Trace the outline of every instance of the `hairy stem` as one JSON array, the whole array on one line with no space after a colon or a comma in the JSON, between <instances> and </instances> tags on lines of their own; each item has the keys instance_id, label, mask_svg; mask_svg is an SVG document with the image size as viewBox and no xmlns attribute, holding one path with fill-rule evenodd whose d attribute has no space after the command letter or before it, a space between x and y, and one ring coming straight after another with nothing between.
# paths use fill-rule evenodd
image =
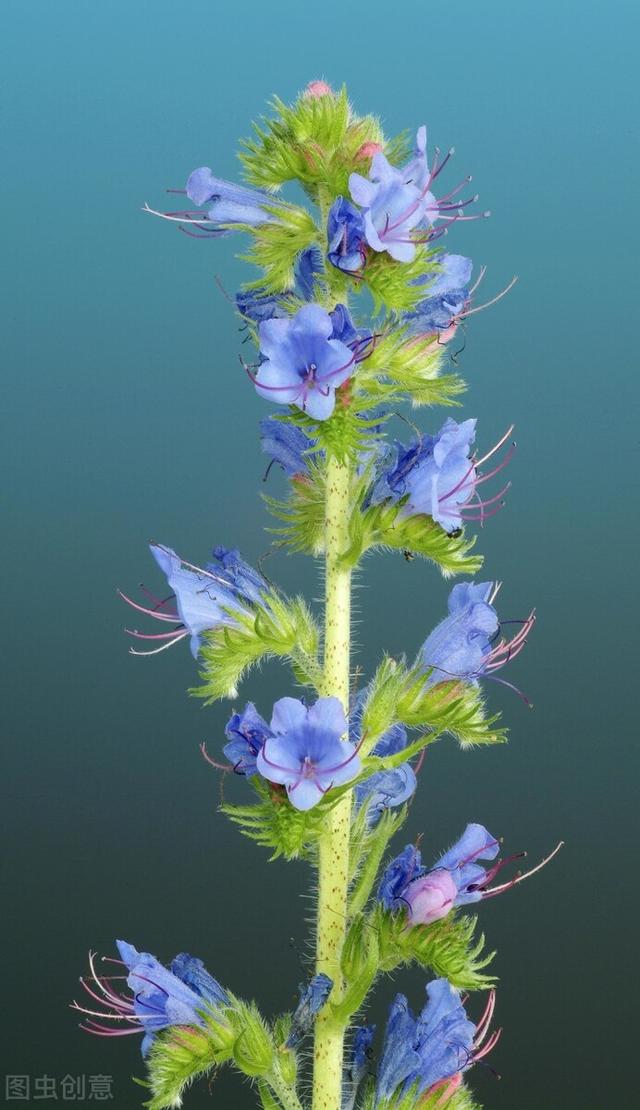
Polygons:
<instances>
[{"instance_id":1,"label":"hairy stem","mask_svg":"<svg viewBox=\"0 0 640 1110\"><path fill-rule=\"evenodd\" d=\"M283 1109L284 1110L302 1110L302 1105L293 1089L285 1081L280 1072L279 1068L275 1067L266 1080L268 1085L276 1096Z\"/></svg>"},{"instance_id":2,"label":"hairy stem","mask_svg":"<svg viewBox=\"0 0 640 1110\"><path fill-rule=\"evenodd\" d=\"M351 572L340 564L340 557L347 547L350 504L350 466L330 456L328 460L325 527L326 567L325 649L322 694L338 697L347 713L349 699ZM344 994L340 963L346 930L347 895L349 872L349 849L351 818L351 795L349 791L330 812L319 845L318 873L317 970L330 976L335 984L330 1001L338 1004ZM314 1054L313 1110L339 1110L341 1105L344 1035L344 1022L336 1020L328 1004L317 1019Z\"/></svg>"}]
</instances>

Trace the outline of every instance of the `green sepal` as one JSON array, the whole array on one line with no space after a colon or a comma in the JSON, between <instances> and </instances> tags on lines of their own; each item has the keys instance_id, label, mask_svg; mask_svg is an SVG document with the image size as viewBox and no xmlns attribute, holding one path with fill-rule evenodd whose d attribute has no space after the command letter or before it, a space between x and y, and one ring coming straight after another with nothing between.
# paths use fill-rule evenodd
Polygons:
<instances>
[{"instance_id":1,"label":"green sepal","mask_svg":"<svg viewBox=\"0 0 640 1110\"><path fill-rule=\"evenodd\" d=\"M281 1110L281 1103L276 1100L264 1080L258 1079L256 1083L256 1087L260 1100L260 1104L263 1110Z\"/></svg>"},{"instance_id":2,"label":"green sepal","mask_svg":"<svg viewBox=\"0 0 640 1110\"><path fill-rule=\"evenodd\" d=\"M287 1042L292 1026L292 1016L289 1012L277 1017L273 1026L274 1039L281 1076L287 1086L295 1087L297 1079L298 1067L298 1060L296 1051L292 1048L287 1046Z\"/></svg>"},{"instance_id":3,"label":"green sepal","mask_svg":"<svg viewBox=\"0 0 640 1110\"><path fill-rule=\"evenodd\" d=\"M397 503L388 501L351 514L349 532L350 546L343 558L346 566L355 566L366 551L375 548L400 550L409 555L418 555L435 563L446 578L456 574L475 574L483 565L483 556L469 554L476 542L476 537L466 538L463 532L459 535L450 535L430 517L422 514L402 517L401 510L406 498Z\"/></svg>"},{"instance_id":4,"label":"green sepal","mask_svg":"<svg viewBox=\"0 0 640 1110\"><path fill-rule=\"evenodd\" d=\"M372 914L371 924L378 932L380 951L380 971L391 972L400 966L415 963L431 970L436 976L447 978L457 989L472 990L488 989L495 981L495 977L484 974L484 970L495 956L495 952L484 953L485 941L484 934L474 937L477 918L466 913L461 915L453 913L429 925L408 925L405 911L391 912L378 905Z\"/></svg>"},{"instance_id":5,"label":"green sepal","mask_svg":"<svg viewBox=\"0 0 640 1110\"><path fill-rule=\"evenodd\" d=\"M268 530L280 538L291 550L308 553L316 556L322 553L324 546L326 464L322 457L309 456L307 462L308 473L293 478L289 485L289 493L286 501L263 495L264 501L273 515L282 522L281 526Z\"/></svg>"},{"instance_id":6,"label":"green sepal","mask_svg":"<svg viewBox=\"0 0 640 1110\"><path fill-rule=\"evenodd\" d=\"M399 699L397 709L399 719L409 727L426 728L439 734L448 733L458 741L462 748L469 748L481 745L507 742L507 729L494 727L500 719L500 714L487 715L485 701L479 685L454 681L442 682L430 687L425 686L426 674L418 669L408 673L406 686Z\"/></svg>"},{"instance_id":7,"label":"green sepal","mask_svg":"<svg viewBox=\"0 0 640 1110\"><path fill-rule=\"evenodd\" d=\"M236 1034L228 1020L229 1009L216 1019L204 1012L202 1016L205 1022L204 1027L171 1027L156 1035L146 1060L148 1071L148 1085L153 1097L145 1104L148 1110L162 1110L181 1106L183 1090L196 1078L207 1074L217 1067L232 1059Z\"/></svg>"},{"instance_id":8,"label":"green sepal","mask_svg":"<svg viewBox=\"0 0 640 1110\"><path fill-rule=\"evenodd\" d=\"M294 206L273 208L273 214L277 217L274 221L244 228L251 233L253 241L247 253L240 258L259 267L262 271L261 277L246 287L277 294L293 288L295 279L295 263L299 254L318 240L319 233L313 218L305 209Z\"/></svg>"},{"instance_id":9,"label":"green sepal","mask_svg":"<svg viewBox=\"0 0 640 1110\"><path fill-rule=\"evenodd\" d=\"M233 1047L233 1060L238 1069L251 1078L268 1076L273 1069L275 1049L272 1034L254 1003L246 1003L240 1000L233 999L234 1006L230 1016L236 1035Z\"/></svg>"},{"instance_id":10,"label":"green sepal","mask_svg":"<svg viewBox=\"0 0 640 1110\"><path fill-rule=\"evenodd\" d=\"M366 142L384 143L381 127L375 116L358 117L351 108L345 87L340 90L317 98L302 93L291 107L276 97L271 103L276 118L264 119L254 126L254 136L242 142L240 157L248 180L261 188L276 189L289 180L297 179L310 197L325 202L347 192L349 174L354 170L368 170L368 162L356 158L361 146ZM395 152L397 145L390 148L390 154Z\"/></svg>"},{"instance_id":11,"label":"green sepal","mask_svg":"<svg viewBox=\"0 0 640 1110\"><path fill-rule=\"evenodd\" d=\"M339 1003L331 1005L332 1011L336 1020L341 1023L346 1023L352 1015L361 1008L379 970L379 949L377 933L363 914L357 914L351 922L346 936L341 959L341 965L345 980L345 990Z\"/></svg>"},{"instance_id":12,"label":"green sepal","mask_svg":"<svg viewBox=\"0 0 640 1110\"><path fill-rule=\"evenodd\" d=\"M351 881L348 908L349 917L364 909L372 891L384 855L390 840L403 825L407 815L407 806L402 806L395 810L389 808L385 810L375 825L370 828L367 813L367 807L363 804L355 815L352 823L350 859L351 863Z\"/></svg>"},{"instance_id":13,"label":"green sepal","mask_svg":"<svg viewBox=\"0 0 640 1110\"><path fill-rule=\"evenodd\" d=\"M357 383L358 389L367 394L369 404L389 403L405 397L409 398L415 406L428 405L458 405L456 398L466 389L465 383L458 376L451 374L439 376L445 349L434 336L408 336L405 330L392 318L380 327L381 334L377 338L372 350L359 366Z\"/></svg>"},{"instance_id":14,"label":"green sepal","mask_svg":"<svg viewBox=\"0 0 640 1110\"><path fill-rule=\"evenodd\" d=\"M221 626L204 634L200 657L203 665L200 673L203 683L189 692L204 699L207 705L222 698L235 696L240 679L253 666L267 657L279 657L287 659L291 664L297 679L302 683L314 686L320 681L320 670L317 658L319 632L314 619L302 598L288 599L275 593L268 593L264 598L266 608L260 607L247 614L232 613L234 626Z\"/></svg>"},{"instance_id":15,"label":"green sepal","mask_svg":"<svg viewBox=\"0 0 640 1110\"><path fill-rule=\"evenodd\" d=\"M405 1095L400 1095L375 1103L374 1088L368 1092L362 1105L361 1110L394 1110L441 1110L474 1110L482 1110L480 1104L475 1101L467 1087L463 1084L450 1094L446 1093L446 1083L438 1085L436 1089L430 1093L419 1094L417 1086Z\"/></svg>"},{"instance_id":16,"label":"green sepal","mask_svg":"<svg viewBox=\"0 0 640 1110\"><path fill-rule=\"evenodd\" d=\"M243 835L272 851L271 860L282 856L287 860L313 857L313 846L317 843L325 822L327 809L331 803L326 800L305 813L292 806L283 790L271 786L254 775L251 780L252 787L260 799L256 804L243 806L224 803L220 810L239 826Z\"/></svg>"}]
</instances>

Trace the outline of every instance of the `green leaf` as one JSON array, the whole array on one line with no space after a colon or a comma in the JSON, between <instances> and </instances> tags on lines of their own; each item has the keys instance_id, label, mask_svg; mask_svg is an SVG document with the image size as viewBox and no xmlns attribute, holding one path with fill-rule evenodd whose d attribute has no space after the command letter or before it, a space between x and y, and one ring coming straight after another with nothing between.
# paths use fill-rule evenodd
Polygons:
<instances>
[{"instance_id":1,"label":"green leaf","mask_svg":"<svg viewBox=\"0 0 640 1110\"><path fill-rule=\"evenodd\" d=\"M478 918L468 914L452 914L429 925L408 926L405 911L392 913L377 905L371 923L378 931L380 950L380 969L389 972L402 965L416 963L433 971L436 976L446 978L458 989L471 990L486 989L495 982L495 977L484 974L484 970L494 958L495 952L484 954L485 940L483 933L477 939L473 936Z\"/></svg>"},{"instance_id":2,"label":"green leaf","mask_svg":"<svg viewBox=\"0 0 640 1110\"><path fill-rule=\"evenodd\" d=\"M378 253L370 252L365 266L360 275L361 284L366 286L373 297L375 314L383 308L388 311L397 312L411 311L425 296L425 285L415 283L428 271L438 272L434 262L434 251L428 249L423 246L417 245L415 257L411 262L397 262L385 251Z\"/></svg>"},{"instance_id":3,"label":"green leaf","mask_svg":"<svg viewBox=\"0 0 640 1110\"><path fill-rule=\"evenodd\" d=\"M394 810L386 809L374 827L369 827L366 806L362 806L356 815L352 825L350 858L351 864L351 886L348 907L349 915L356 914L365 908L376 880L380 865L390 840L403 825L407 814L407 806Z\"/></svg>"},{"instance_id":4,"label":"green leaf","mask_svg":"<svg viewBox=\"0 0 640 1110\"><path fill-rule=\"evenodd\" d=\"M439 567L445 578L455 574L474 574L481 568L483 561L482 556L469 554L476 542L475 536L467 540L463 531L458 535L448 533L430 517L420 514L402 517L403 500L397 503L387 501L352 514L350 521L350 546L344 557L345 565L354 566L366 551L376 548L401 550L409 555L418 555L431 561Z\"/></svg>"},{"instance_id":5,"label":"green leaf","mask_svg":"<svg viewBox=\"0 0 640 1110\"><path fill-rule=\"evenodd\" d=\"M271 860L281 856L288 860L313 857L312 849L319 839L326 818L327 802L322 803L306 812L301 812L292 806L283 790L272 787L254 776L250 783L261 800L255 804L240 806L225 803L220 810L239 826L244 835L272 851Z\"/></svg>"},{"instance_id":6,"label":"green leaf","mask_svg":"<svg viewBox=\"0 0 640 1110\"><path fill-rule=\"evenodd\" d=\"M189 691L194 695L203 698L207 704L222 698L235 696L237 684L245 673L260 661L269 657L281 657L290 662L299 681L314 686L320 681L320 670L317 658L319 632L313 617L302 598L287 599L273 592L264 596L265 608L261 607L246 616L233 613L234 626L221 626L204 634L202 647L200 652L202 685Z\"/></svg>"},{"instance_id":7,"label":"green leaf","mask_svg":"<svg viewBox=\"0 0 640 1110\"><path fill-rule=\"evenodd\" d=\"M308 473L294 478L289 485L289 494L287 500L280 500L264 495L264 499L272 514L283 523L280 527L269 529L273 533L278 535L291 550L319 555L324 547L325 505L326 466L324 458L317 456L309 456L307 463Z\"/></svg>"},{"instance_id":8,"label":"green leaf","mask_svg":"<svg viewBox=\"0 0 640 1110\"><path fill-rule=\"evenodd\" d=\"M480 686L456 681L442 682L428 688L424 687L425 673L418 671L409 672L405 693L400 697L397 710L400 718L409 727L428 728L439 733L446 732L455 737L464 749L487 744L506 742L507 737L506 729L494 727L500 719L500 714L488 715Z\"/></svg>"},{"instance_id":9,"label":"green leaf","mask_svg":"<svg viewBox=\"0 0 640 1110\"><path fill-rule=\"evenodd\" d=\"M360 1110L373 1110L374 1106L378 1110L435 1110L459 1110L482 1110L481 1105L475 1102L468 1088L463 1084L455 1091L448 1093L446 1081L431 1093L418 1094L418 1090L414 1089L404 1096L400 1095L396 1097L376 1103L373 1091L367 1097Z\"/></svg>"},{"instance_id":10,"label":"green leaf","mask_svg":"<svg viewBox=\"0 0 640 1110\"><path fill-rule=\"evenodd\" d=\"M253 241L247 254L240 257L262 269L262 276L248 286L274 293L281 293L292 288L294 284L294 271L297 255L318 240L319 232L311 215L304 209L294 206L273 209L273 214L277 216L276 221L245 228L252 234Z\"/></svg>"},{"instance_id":11,"label":"green leaf","mask_svg":"<svg viewBox=\"0 0 640 1110\"><path fill-rule=\"evenodd\" d=\"M439 376L445 349L434 336L407 336L405 330L392 318L380 327L380 334L370 354L359 365L356 382L357 388L367 394L370 404L388 403L404 396L408 397L415 405L457 405L456 397L467 388L460 378L451 374Z\"/></svg>"}]
</instances>

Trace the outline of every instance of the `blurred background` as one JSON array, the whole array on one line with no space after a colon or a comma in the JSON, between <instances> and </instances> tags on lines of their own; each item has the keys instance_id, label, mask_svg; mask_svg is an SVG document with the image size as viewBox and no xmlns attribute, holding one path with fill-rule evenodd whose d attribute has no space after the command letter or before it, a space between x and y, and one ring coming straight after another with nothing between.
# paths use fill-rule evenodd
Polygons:
<instances>
[{"instance_id":1,"label":"blurred background","mask_svg":"<svg viewBox=\"0 0 640 1110\"><path fill-rule=\"evenodd\" d=\"M503 1079L478 1066L469 1081L486 1110L599 1110L636 1104L629 1085L635 1007L627 978L635 963L638 758L632 705L638 523L631 513L638 448L633 282L637 266L637 116L630 103L639 19L632 3L559 2L441 5L423 0L225 5L211 2L2 0L2 30L4 309L3 451L5 628L3 777L3 1075L31 1076L33 1099L37 1078L107 1074L118 1110L143 1101L128 1077L143 1074L137 1038L100 1042L82 1034L68 1008L90 947L111 954L116 936L165 958L185 949L200 956L224 983L273 1014L294 1004L310 907L306 866L272 863L219 815L220 779L198 754L201 740L218 751L230 705L204 709L185 692L197 675L185 644L152 659L132 659L123 630L129 614L115 590L161 585L145 544L158 539L201 563L214 543L237 545L252 562L268 549L257 421L267 411L240 370L238 322L214 279L233 292L249 271L234 258L241 241L195 242L140 212L143 201L163 207L166 187L181 187L192 168L207 163L218 176L237 178L236 145L274 92L289 100L312 78L347 84L356 109L380 114L388 134L428 122L430 143L457 147L448 187L470 172L492 219L455 228L446 245L489 267L482 291L489 298L518 273L521 282L501 304L472 318L460 364L469 386L462 413L479 417L479 446L490 446L513 420L519 443L508 504L479 537L488 578L502 578L501 615L518 618L538 606L536 633L508 676L530 695L534 712L497 685L487 693L512 730L509 747L461 754L449 740L429 750L405 840L423 832L426 857L432 859L473 819L536 861L563 837L567 847L543 874L479 909L500 980L497 1019L505 1034L491 1061ZM358 581L357 661L369 675L383 650L413 653L445 609L448 586L426 563L388 556L368 559ZM319 569L311 560L279 554L269 559L268 574L286 589L320 597ZM254 1096L236 1075L224 1073L188 1095L187 1106L251 1107ZM268 665L241 689L268 717L273 699L293 691L285 671ZM425 977L415 970L378 989L370 1013L380 1023L397 988L420 1006ZM421 426L436 431L443 413L422 412ZM271 471L269 491L282 489L282 475ZM242 782L231 782L226 796L242 798Z\"/></svg>"}]
</instances>

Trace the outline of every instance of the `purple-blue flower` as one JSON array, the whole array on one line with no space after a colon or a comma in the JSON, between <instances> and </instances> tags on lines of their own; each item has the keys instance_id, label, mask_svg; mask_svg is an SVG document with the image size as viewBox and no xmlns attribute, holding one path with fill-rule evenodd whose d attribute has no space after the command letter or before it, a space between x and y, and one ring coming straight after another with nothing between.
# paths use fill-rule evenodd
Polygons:
<instances>
[{"instance_id":1,"label":"purple-blue flower","mask_svg":"<svg viewBox=\"0 0 640 1110\"><path fill-rule=\"evenodd\" d=\"M523 873L519 872L511 879L496 886L490 885L505 865L524 857L527 853L518 853L497 861L501 843L480 824L470 822L457 842L428 869L423 866L420 850L413 845L408 845L387 867L381 878L377 895L378 900L386 909L394 912L403 909L411 925L428 925L448 915L451 910L502 893L526 879L546 865L559 851L561 844L532 869ZM486 868L483 862L492 864Z\"/></svg>"},{"instance_id":2,"label":"purple-blue flower","mask_svg":"<svg viewBox=\"0 0 640 1110\"><path fill-rule=\"evenodd\" d=\"M226 725L225 732L228 742L223 749L225 755L232 765L235 772L250 777L257 773L256 760L258 754L262 748L266 739L272 735L267 723L257 711L253 703L249 702L241 713L234 713Z\"/></svg>"},{"instance_id":3,"label":"purple-blue flower","mask_svg":"<svg viewBox=\"0 0 640 1110\"><path fill-rule=\"evenodd\" d=\"M116 941L121 959L113 962L122 964L127 970L127 986L132 994L128 995L113 985L114 977L108 974L102 976L96 971L94 954L89 955L90 976L80 981L92 1001L86 1008L74 1003L73 1007L84 1015L84 1029L99 1036L117 1036L143 1033L142 1054L147 1054L157 1033L170 1026L205 1027L204 1014L224 1022L222 1010L230 1002L226 992L207 971L201 961L185 953L176 956L168 969L149 953L139 952L127 942ZM104 1025L105 1021L112 1021L114 1026Z\"/></svg>"},{"instance_id":4,"label":"purple-blue flower","mask_svg":"<svg viewBox=\"0 0 640 1110\"><path fill-rule=\"evenodd\" d=\"M479 583L462 582L453 587L448 600L448 616L440 622L423 643L419 653L419 664L427 674L426 682L429 687L443 681L459 680L475 684L482 676L490 676L512 659L522 650L535 621L534 613L520 623L520 630L509 640L498 636L501 625L497 612L492 603L497 593L497 586L492 582Z\"/></svg>"},{"instance_id":5,"label":"purple-blue flower","mask_svg":"<svg viewBox=\"0 0 640 1110\"><path fill-rule=\"evenodd\" d=\"M337 197L329 211L327 224L328 260L333 266L347 273L356 273L361 269L366 259L365 221L360 209L343 197Z\"/></svg>"},{"instance_id":6,"label":"purple-blue flower","mask_svg":"<svg viewBox=\"0 0 640 1110\"><path fill-rule=\"evenodd\" d=\"M347 723L343 708L336 697L321 697L310 708L298 699L286 697L275 703L269 729L274 735L266 739L257 759L257 770L268 781L285 786L290 801L295 808L305 811L316 805L332 787L343 785L357 776L361 768L358 751L349 741L341 738L347 733Z\"/></svg>"},{"instance_id":7,"label":"purple-blue flower","mask_svg":"<svg viewBox=\"0 0 640 1110\"><path fill-rule=\"evenodd\" d=\"M476 488L476 464L471 454L471 446L475 439L476 419L470 419L460 424L449 418L435 436L425 435L405 448L399 443L383 457L379 474L368 499L370 504L377 504L387 500L395 502L405 499L400 511L401 516L406 517L421 514L428 515L448 532L455 531L464 522L463 509L474 496Z\"/></svg>"},{"instance_id":8,"label":"purple-blue flower","mask_svg":"<svg viewBox=\"0 0 640 1110\"><path fill-rule=\"evenodd\" d=\"M253 606L266 607L264 595L268 588L264 578L241 558L238 551L216 546L213 552L213 559L202 568L186 562L171 549L163 545L150 544L151 553L166 576L171 592L167 598L160 599L146 591L153 605L142 606L121 593L124 600L135 609L167 625L173 626L169 631L153 634L142 633L134 629L126 630L137 639L161 642L161 646L142 652L131 649L133 654L155 655L190 635L192 655L197 656L202 644L202 633L223 626L234 626L237 622L234 617L248 614Z\"/></svg>"},{"instance_id":9,"label":"purple-blue flower","mask_svg":"<svg viewBox=\"0 0 640 1110\"><path fill-rule=\"evenodd\" d=\"M296 405L316 420L324 420L331 416L335 405L335 390L353 374L357 354L342 342L333 338L333 323L329 314L319 305L311 304L303 307L292 317L285 319L271 319L259 324L260 351L265 360L258 367L253 379L259 395L275 403Z\"/></svg>"},{"instance_id":10,"label":"purple-blue flower","mask_svg":"<svg viewBox=\"0 0 640 1110\"><path fill-rule=\"evenodd\" d=\"M407 182L404 171L392 166L382 152L374 154L368 179L357 173L352 173L348 181L352 199L362 209L365 237L370 247L377 252L387 251L394 260L402 262L412 261L416 252L416 230L423 226L428 217L431 194L422 186Z\"/></svg>"},{"instance_id":11,"label":"purple-blue flower","mask_svg":"<svg viewBox=\"0 0 640 1110\"><path fill-rule=\"evenodd\" d=\"M286 317L288 314L285 306L286 302L290 298L290 294L272 294L260 289L253 288L248 290L241 290L235 294L235 301L238 312L244 318L258 324L274 317Z\"/></svg>"},{"instance_id":12,"label":"purple-blue flower","mask_svg":"<svg viewBox=\"0 0 640 1110\"><path fill-rule=\"evenodd\" d=\"M347 1069L344 1089L342 1110L352 1110L355 1105L359 1087L369 1068L371 1056L371 1048L376 1029L376 1025L355 1027L353 1034L350 1052L347 1059Z\"/></svg>"},{"instance_id":13,"label":"purple-blue flower","mask_svg":"<svg viewBox=\"0 0 640 1110\"><path fill-rule=\"evenodd\" d=\"M463 1073L493 1048L499 1037L499 1030L487 1037L495 1003L495 993L490 992L487 1006L477 1026L467 1017L460 994L446 979L439 978L426 985L427 1003L419 1015L414 1016L404 995L398 994L390 1008L381 1060L378 1069L376 1091L376 1107L395 1096L406 1096L410 1090L416 1097L445 1088L447 1095L459 1086Z\"/></svg>"},{"instance_id":14,"label":"purple-blue flower","mask_svg":"<svg viewBox=\"0 0 640 1110\"><path fill-rule=\"evenodd\" d=\"M333 981L327 974L319 973L312 978L306 986L300 986L300 998L296 1009L292 1017L292 1023L291 1030L286 1042L286 1047L291 1048L296 1047L307 1033L311 1030L315 1018L327 1001L333 986Z\"/></svg>"},{"instance_id":15,"label":"purple-blue flower","mask_svg":"<svg viewBox=\"0 0 640 1110\"><path fill-rule=\"evenodd\" d=\"M499 851L499 842L481 824L469 824L460 839L429 869L423 866L420 851L413 845L407 845L401 854L389 864L382 876L378 890L378 899L386 909L394 911L405 908L410 923L427 925L445 916L455 907L480 900L484 895L486 889L502 865L486 870L478 861L495 859Z\"/></svg>"},{"instance_id":16,"label":"purple-blue flower","mask_svg":"<svg viewBox=\"0 0 640 1110\"><path fill-rule=\"evenodd\" d=\"M313 245L300 252L296 260L294 271L296 292L304 301L313 301L316 277L322 273L323 267L322 257L319 247Z\"/></svg>"},{"instance_id":17,"label":"purple-blue flower","mask_svg":"<svg viewBox=\"0 0 640 1110\"><path fill-rule=\"evenodd\" d=\"M191 172L186 185L186 194L197 207L208 204L207 215L209 221L216 226L240 223L254 226L275 221L275 217L264 206L279 208L283 204L279 199L270 194L216 178L209 167L201 167Z\"/></svg>"},{"instance_id":18,"label":"purple-blue flower","mask_svg":"<svg viewBox=\"0 0 640 1110\"><path fill-rule=\"evenodd\" d=\"M308 470L307 457L309 451L315 446L315 440L308 436L303 429L288 421L273 417L267 417L260 421L260 433L262 449L275 462L291 477L303 474Z\"/></svg>"},{"instance_id":19,"label":"purple-blue flower","mask_svg":"<svg viewBox=\"0 0 640 1110\"><path fill-rule=\"evenodd\" d=\"M377 772L354 787L354 802L357 810L366 805L369 820L372 825L378 821L385 809L401 806L412 797L417 787L417 780L411 764L407 762L396 768ZM396 754L405 748L408 742L407 732L403 725L395 724L383 735L372 750L371 755L382 757ZM351 742L357 747L361 739L361 725L365 694L361 692L350 715L349 734Z\"/></svg>"},{"instance_id":20,"label":"purple-blue flower","mask_svg":"<svg viewBox=\"0 0 640 1110\"><path fill-rule=\"evenodd\" d=\"M412 311L403 315L402 322L406 327L409 335L426 335L445 331L457 322L469 301L470 293L468 285L473 267L471 259L458 255L443 253L436 258L442 269L434 278L432 274L427 274L417 280L416 284L428 284L427 295Z\"/></svg>"}]
</instances>

